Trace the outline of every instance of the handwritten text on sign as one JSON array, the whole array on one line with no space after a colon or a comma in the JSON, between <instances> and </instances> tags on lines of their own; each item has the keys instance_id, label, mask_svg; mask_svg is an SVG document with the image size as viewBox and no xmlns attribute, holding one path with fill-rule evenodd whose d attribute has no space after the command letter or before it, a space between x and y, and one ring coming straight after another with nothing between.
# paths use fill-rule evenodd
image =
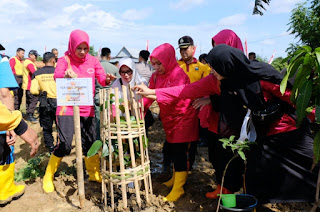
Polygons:
<instances>
[{"instance_id":1,"label":"handwritten text on sign","mask_svg":"<svg viewBox=\"0 0 320 212\"><path fill-rule=\"evenodd\" d=\"M60 79L56 79L57 89L57 105L60 106L70 106L79 105L77 106L86 105L93 105L93 97L92 82L92 78L58 78Z\"/></svg>"}]
</instances>

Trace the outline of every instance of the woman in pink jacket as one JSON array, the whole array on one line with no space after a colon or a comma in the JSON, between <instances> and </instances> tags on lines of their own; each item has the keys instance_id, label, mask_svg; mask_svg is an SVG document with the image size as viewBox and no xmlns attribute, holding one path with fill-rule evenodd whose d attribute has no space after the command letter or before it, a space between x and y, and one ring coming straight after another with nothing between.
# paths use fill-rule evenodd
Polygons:
<instances>
[{"instance_id":1,"label":"woman in pink jacket","mask_svg":"<svg viewBox=\"0 0 320 212\"><path fill-rule=\"evenodd\" d=\"M114 75L106 75L98 59L88 54L89 50L89 37L86 32L79 30L75 30L71 32L68 46L68 50L63 57L59 58L56 69L55 68L54 78L92 78L93 95L94 97L95 85L95 77L102 86L106 86L114 79ZM48 193L54 191L53 177L63 157L70 154L72 147L72 142L74 131L73 110L72 106L58 106L56 111L57 119L57 125L59 136L59 142L56 147L50 158L43 181L43 190ZM94 106L79 106L80 112L81 137L82 141L83 154L86 156L89 149L96 138L94 115ZM99 156L96 155L89 158L85 157L85 163L89 176L89 181L94 181L101 182Z\"/></svg>"},{"instance_id":2,"label":"woman in pink jacket","mask_svg":"<svg viewBox=\"0 0 320 212\"><path fill-rule=\"evenodd\" d=\"M169 104L165 103L159 103L160 111L160 116L169 146L169 153L172 159L174 166L173 177L167 182L163 184L172 188L171 192L163 199L166 201L177 201L184 192L183 186L185 183L187 178L189 166L188 159L189 151L192 145L197 145L194 141L198 141L198 122L197 111L192 106L192 100L188 99L184 100L178 99ZM151 77L149 84L149 88L153 89L158 88L166 88L180 85L189 84L190 80L183 70L179 66L176 60L174 48L170 44L166 43L157 47L152 53L150 57L152 64L156 71ZM146 109L152 104L153 100L147 99L145 97L144 102Z\"/></svg>"}]
</instances>

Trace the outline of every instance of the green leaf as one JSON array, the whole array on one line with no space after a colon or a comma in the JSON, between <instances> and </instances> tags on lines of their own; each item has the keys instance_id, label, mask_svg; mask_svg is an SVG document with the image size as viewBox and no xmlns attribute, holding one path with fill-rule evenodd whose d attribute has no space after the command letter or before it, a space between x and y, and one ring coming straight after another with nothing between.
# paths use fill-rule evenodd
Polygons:
<instances>
[{"instance_id":1,"label":"green leaf","mask_svg":"<svg viewBox=\"0 0 320 212\"><path fill-rule=\"evenodd\" d=\"M246 161L246 158L244 152L240 151L238 151L239 156L245 161Z\"/></svg>"},{"instance_id":2,"label":"green leaf","mask_svg":"<svg viewBox=\"0 0 320 212\"><path fill-rule=\"evenodd\" d=\"M103 157L108 157L109 155L109 149L108 144L104 143L103 142L102 156Z\"/></svg>"},{"instance_id":3,"label":"green leaf","mask_svg":"<svg viewBox=\"0 0 320 212\"><path fill-rule=\"evenodd\" d=\"M148 138L143 135L142 137L143 143L143 147L146 148L148 147L149 143Z\"/></svg>"},{"instance_id":4,"label":"green leaf","mask_svg":"<svg viewBox=\"0 0 320 212\"><path fill-rule=\"evenodd\" d=\"M300 57L293 62L289 64L288 69L290 73L289 78L289 79L294 76L294 75L298 69L300 65L301 65L304 60L304 58L302 57Z\"/></svg>"},{"instance_id":5,"label":"green leaf","mask_svg":"<svg viewBox=\"0 0 320 212\"><path fill-rule=\"evenodd\" d=\"M135 116L130 116L130 120L131 122L136 121L136 120Z\"/></svg>"},{"instance_id":6,"label":"green leaf","mask_svg":"<svg viewBox=\"0 0 320 212\"><path fill-rule=\"evenodd\" d=\"M309 46L302 46L303 50L304 49L309 53L313 52L312 51L312 48Z\"/></svg>"},{"instance_id":7,"label":"green leaf","mask_svg":"<svg viewBox=\"0 0 320 212\"><path fill-rule=\"evenodd\" d=\"M224 142L222 145L225 150L228 144L227 142Z\"/></svg>"},{"instance_id":8,"label":"green leaf","mask_svg":"<svg viewBox=\"0 0 320 212\"><path fill-rule=\"evenodd\" d=\"M119 105L119 110L123 113L125 113L125 107L123 105Z\"/></svg>"},{"instance_id":9,"label":"green leaf","mask_svg":"<svg viewBox=\"0 0 320 212\"><path fill-rule=\"evenodd\" d=\"M127 143L123 143L123 152L126 153L127 152L129 148L129 144Z\"/></svg>"},{"instance_id":10,"label":"green leaf","mask_svg":"<svg viewBox=\"0 0 320 212\"><path fill-rule=\"evenodd\" d=\"M136 144L134 145L139 145L138 138L136 138L132 141Z\"/></svg>"},{"instance_id":11,"label":"green leaf","mask_svg":"<svg viewBox=\"0 0 320 212\"><path fill-rule=\"evenodd\" d=\"M124 102L123 98L119 98L119 104L122 104Z\"/></svg>"},{"instance_id":12,"label":"green leaf","mask_svg":"<svg viewBox=\"0 0 320 212\"><path fill-rule=\"evenodd\" d=\"M320 47L319 48L318 47L315 52L317 59L319 65L320 63ZM317 50L318 49L318 52Z\"/></svg>"},{"instance_id":13,"label":"green leaf","mask_svg":"<svg viewBox=\"0 0 320 212\"><path fill-rule=\"evenodd\" d=\"M310 99L312 92L312 80L308 80L304 81L299 92L297 99L297 105L296 103L297 109L297 117L298 115L297 125L299 126L306 114L306 108L308 107L310 100Z\"/></svg>"},{"instance_id":14,"label":"green leaf","mask_svg":"<svg viewBox=\"0 0 320 212\"><path fill-rule=\"evenodd\" d=\"M320 159L320 131L318 131L316 135L314 140L313 149L315 160L315 164L317 164Z\"/></svg>"},{"instance_id":15,"label":"green leaf","mask_svg":"<svg viewBox=\"0 0 320 212\"><path fill-rule=\"evenodd\" d=\"M229 139L227 138L221 138L223 139L219 139L219 141L224 142L229 142Z\"/></svg>"},{"instance_id":16,"label":"green leaf","mask_svg":"<svg viewBox=\"0 0 320 212\"><path fill-rule=\"evenodd\" d=\"M288 69L287 71L281 82L280 87L280 91L282 94L282 96L285 92L287 85L287 83L290 73Z\"/></svg>"},{"instance_id":17,"label":"green leaf","mask_svg":"<svg viewBox=\"0 0 320 212\"><path fill-rule=\"evenodd\" d=\"M88 157L94 156L94 155L98 153L98 152L101 148L103 144L101 140L96 140L92 145L89 150L87 154Z\"/></svg>"},{"instance_id":18,"label":"green leaf","mask_svg":"<svg viewBox=\"0 0 320 212\"><path fill-rule=\"evenodd\" d=\"M235 136L233 135L231 136L230 136L229 140L232 141L234 141Z\"/></svg>"}]
</instances>

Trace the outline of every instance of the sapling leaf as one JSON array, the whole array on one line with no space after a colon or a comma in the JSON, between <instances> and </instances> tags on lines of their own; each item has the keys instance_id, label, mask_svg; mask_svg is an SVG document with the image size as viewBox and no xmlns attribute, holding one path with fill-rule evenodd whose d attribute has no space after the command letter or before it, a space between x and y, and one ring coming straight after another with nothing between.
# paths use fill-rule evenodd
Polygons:
<instances>
[{"instance_id":1,"label":"sapling leaf","mask_svg":"<svg viewBox=\"0 0 320 212\"><path fill-rule=\"evenodd\" d=\"M234 141L235 136L233 135L232 134L229 138L230 141Z\"/></svg>"},{"instance_id":2,"label":"sapling leaf","mask_svg":"<svg viewBox=\"0 0 320 212\"><path fill-rule=\"evenodd\" d=\"M138 138L134 138L136 139L133 139L133 142L136 144L134 145L139 145Z\"/></svg>"},{"instance_id":3,"label":"sapling leaf","mask_svg":"<svg viewBox=\"0 0 320 212\"><path fill-rule=\"evenodd\" d=\"M221 138L223 139L219 139L219 141L225 142L229 142L229 139L227 138Z\"/></svg>"},{"instance_id":4,"label":"sapling leaf","mask_svg":"<svg viewBox=\"0 0 320 212\"><path fill-rule=\"evenodd\" d=\"M101 140L96 140L92 145L89 150L87 154L88 157L94 156L94 155L98 153L98 152L101 148L103 144Z\"/></svg>"},{"instance_id":5,"label":"sapling leaf","mask_svg":"<svg viewBox=\"0 0 320 212\"><path fill-rule=\"evenodd\" d=\"M123 105L119 105L119 110L123 113L125 113L125 107Z\"/></svg>"},{"instance_id":6,"label":"sapling leaf","mask_svg":"<svg viewBox=\"0 0 320 212\"><path fill-rule=\"evenodd\" d=\"M129 145L128 143L123 143L123 152L126 153L128 151Z\"/></svg>"},{"instance_id":7,"label":"sapling leaf","mask_svg":"<svg viewBox=\"0 0 320 212\"><path fill-rule=\"evenodd\" d=\"M148 138L143 135L142 138L143 142L143 146L144 148L148 147L149 143Z\"/></svg>"},{"instance_id":8,"label":"sapling leaf","mask_svg":"<svg viewBox=\"0 0 320 212\"><path fill-rule=\"evenodd\" d=\"M245 155L243 151L238 151L239 156L245 161L246 161L246 159Z\"/></svg>"},{"instance_id":9,"label":"sapling leaf","mask_svg":"<svg viewBox=\"0 0 320 212\"><path fill-rule=\"evenodd\" d=\"M108 157L109 155L109 148L107 143L103 143L102 156L104 157Z\"/></svg>"},{"instance_id":10,"label":"sapling leaf","mask_svg":"<svg viewBox=\"0 0 320 212\"><path fill-rule=\"evenodd\" d=\"M123 98L119 98L119 104L122 104L124 102Z\"/></svg>"},{"instance_id":11,"label":"sapling leaf","mask_svg":"<svg viewBox=\"0 0 320 212\"><path fill-rule=\"evenodd\" d=\"M130 120L131 122L136 121L136 120L135 116L130 116Z\"/></svg>"}]
</instances>

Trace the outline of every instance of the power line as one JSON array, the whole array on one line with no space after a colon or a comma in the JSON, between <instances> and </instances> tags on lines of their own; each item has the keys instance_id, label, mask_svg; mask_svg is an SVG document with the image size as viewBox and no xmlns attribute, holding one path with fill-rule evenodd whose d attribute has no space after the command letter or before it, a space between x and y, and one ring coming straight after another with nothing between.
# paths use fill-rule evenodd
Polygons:
<instances>
[{"instance_id":1,"label":"power line","mask_svg":"<svg viewBox=\"0 0 320 212\"><path fill-rule=\"evenodd\" d=\"M250 43L254 43L264 41L270 39L278 38L281 37L285 36L289 36L291 34L287 33L289 34L285 34L272 37L267 38L260 40L259 40L248 42L248 45Z\"/></svg>"}]
</instances>

